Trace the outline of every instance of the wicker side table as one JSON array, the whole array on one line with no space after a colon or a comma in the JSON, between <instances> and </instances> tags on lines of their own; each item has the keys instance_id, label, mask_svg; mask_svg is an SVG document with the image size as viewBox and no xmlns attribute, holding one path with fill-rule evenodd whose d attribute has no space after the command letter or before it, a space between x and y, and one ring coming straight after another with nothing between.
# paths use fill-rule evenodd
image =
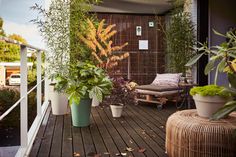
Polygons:
<instances>
[{"instance_id":1,"label":"wicker side table","mask_svg":"<svg viewBox=\"0 0 236 157\"><path fill-rule=\"evenodd\" d=\"M186 110L180 111L175 113L168 118L166 128L166 150L169 157L236 157L236 139L233 138L233 132L236 127L236 113L232 113L228 118L222 120L216 121L209 121L209 119L202 118L198 116L196 110Z\"/></svg>"}]
</instances>

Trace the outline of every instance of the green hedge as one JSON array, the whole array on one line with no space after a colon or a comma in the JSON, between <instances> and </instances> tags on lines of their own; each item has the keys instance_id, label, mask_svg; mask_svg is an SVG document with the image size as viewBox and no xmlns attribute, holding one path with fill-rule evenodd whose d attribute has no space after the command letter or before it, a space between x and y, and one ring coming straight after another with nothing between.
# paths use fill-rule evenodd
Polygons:
<instances>
[{"instance_id":1,"label":"green hedge","mask_svg":"<svg viewBox=\"0 0 236 157\"><path fill-rule=\"evenodd\" d=\"M6 87L0 89L0 114L4 113L4 112L12 106L16 101L20 99L20 93L17 89ZM0 122L0 127L2 128L11 127L16 128L14 127L19 127L20 123L20 105L18 105L11 113ZM28 95L28 112L29 126L31 125L36 115L37 109L37 105L36 92L34 91Z\"/></svg>"}]
</instances>

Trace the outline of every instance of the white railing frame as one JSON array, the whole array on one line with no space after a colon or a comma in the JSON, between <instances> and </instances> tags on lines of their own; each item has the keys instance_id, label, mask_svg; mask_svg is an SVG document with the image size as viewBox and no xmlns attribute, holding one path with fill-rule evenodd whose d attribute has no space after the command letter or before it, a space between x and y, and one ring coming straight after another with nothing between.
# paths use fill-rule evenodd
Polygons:
<instances>
[{"instance_id":1,"label":"white railing frame","mask_svg":"<svg viewBox=\"0 0 236 157\"><path fill-rule=\"evenodd\" d=\"M0 40L3 40L10 43L16 44L20 46L20 70L21 76L20 95L20 99L5 112L0 116L0 121L4 118L14 109L20 104L20 139L21 139L20 143L20 147L16 155L16 157L23 157L28 156L33 144L34 140L36 136L42 121L48 107L49 102L48 99L48 80L46 74L44 79L41 78L42 73L41 64L42 66L41 55L42 51L46 52L45 50L37 48L33 46L26 44L4 37L0 36ZM27 85L27 74L28 70L27 63L27 48L35 49L36 50L37 62L37 84L29 91L28 92ZM28 132L28 103L27 98L28 94L32 92L36 87L37 89L37 114L29 130ZM42 83L44 80L44 96L45 94L43 105L42 102Z\"/></svg>"}]
</instances>

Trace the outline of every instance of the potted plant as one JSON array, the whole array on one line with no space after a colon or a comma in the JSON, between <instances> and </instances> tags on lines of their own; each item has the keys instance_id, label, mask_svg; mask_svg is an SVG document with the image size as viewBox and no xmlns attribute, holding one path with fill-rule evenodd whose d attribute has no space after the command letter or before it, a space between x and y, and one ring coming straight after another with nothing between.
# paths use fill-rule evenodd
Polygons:
<instances>
[{"instance_id":1,"label":"potted plant","mask_svg":"<svg viewBox=\"0 0 236 157\"><path fill-rule=\"evenodd\" d=\"M79 38L87 47L87 48L91 50L91 59L95 65L102 68L111 74L113 72L109 71L109 70L118 65L118 62L129 57L129 53L116 53L121 50L129 44L127 42L120 46L116 45L114 46L112 41L111 38L118 32L112 28L116 27L113 23L113 25L105 25L105 20L103 20L98 23L97 22L87 18L87 22L86 29L89 30L85 33L78 33ZM94 97L92 102L92 106L98 106L99 102L96 97Z\"/></svg>"},{"instance_id":2,"label":"potted plant","mask_svg":"<svg viewBox=\"0 0 236 157\"><path fill-rule=\"evenodd\" d=\"M219 45L215 46L209 48L206 44L199 43L200 47L196 49L198 53L193 57L189 61L186 65L187 66L191 66L195 64L203 55L209 55L210 57L209 61L205 68L204 72L206 75L214 69L216 69L215 74L215 84L217 84L218 72L222 72L227 74L229 83L229 87L224 87L223 91L230 93L233 97L225 103L225 105L212 115L211 119L215 119L215 120L226 117L228 115L232 112L236 111L236 103L235 99L236 93L236 35L235 37L236 32L235 30L227 32L225 35L213 30L215 34L216 34L227 39L226 41Z\"/></svg>"},{"instance_id":3,"label":"potted plant","mask_svg":"<svg viewBox=\"0 0 236 157\"><path fill-rule=\"evenodd\" d=\"M137 103L135 97L136 96L135 93L134 88L136 85L136 83L132 82L125 81L122 77L112 78L113 86L113 87L110 95L106 97L105 102L106 104L110 105L112 116L118 118L116 117L121 117L124 105L132 104L136 104Z\"/></svg>"},{"instance_id":4,"label":"potted plant","mask_svg":"<svg viewBox=\"0 0 236 157\"><path fill-rule=\"evenodd\" d=\"M231 95L227 92L225 92L223 91L224 87L219 86L215 85L208 85L200 87L195 87L190 90L190 93L193 97L197 110L198 115L202 117L208 118L212 116L217 110L224 106L225 103L230 99Z\"/></svg>"},{"instance_id":5,"label":"potted plant","mask_svg":"<svg viewBox=\"0 0 236 157\"><path fill-rule=\"evenodd\" d=\"M111 81L106 74L104 70L89 63L79 62L70 65L68 75L64 76L60 76L60 78L56 85L57 90L58 89L63 90L69 95L69 103L71 107L72 118L72 122L73 126L80 127L84 127L89 125L90 119L91 105L92 99L95 95L100 102L101 102L104 96L109 94L112 87L112 83Z\"/></svg>"},{"instance_id":6,"label":"potted plant","mask_svg":"<svg viewBox=\"0 0 236 157\"><path fill-rule=\"evenodd\" d=\"M51 101L52 111L53 115L62 115L67 113L68 103L68 99L65 93L59 90L55 90L55 85L57 82L57 76L67 75L68 71L68 65L70 60L69 57L70 44L69 40L70 38L69 25L70 13L69 15L70 2L62 0L52 0L48 9L44 9L41 5L36 4L30 8L38 12L39 16L38 15L36 19L30 20L37 25L40 32L45 41L48 52L45 53L45 58L46 66L45 72L47 77L51 80L49 84L49 100Z\"/></svg>"}]
</instances>

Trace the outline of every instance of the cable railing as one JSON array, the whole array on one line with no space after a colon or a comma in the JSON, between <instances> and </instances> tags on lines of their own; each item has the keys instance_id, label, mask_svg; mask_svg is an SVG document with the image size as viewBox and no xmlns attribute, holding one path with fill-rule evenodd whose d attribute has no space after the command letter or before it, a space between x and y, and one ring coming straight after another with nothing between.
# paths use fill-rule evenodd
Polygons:
<instances>
[{"instance_id":1,"label":"cable railing","mask_svg":"<svg viewBox=\"0 0 236 157\"><path fill-rule=\"evenodd\" d=\"M1 121L5 118L20 104L20 147L17 152L15 156L17 157L21 157L28 156L29 153L32 147L34 140L39 129L41 123L48 107L49 102L48 99L48 80L46 74L44 79L43 80L41 76L42 74L41 64L42 66L41 53L46 51L42 49L40 49L31 45L22 43L5 37L0 36L0 41L4 41L9 43L16 44L20 46L20 79L20 99L14 104L6 111L0 116L0 121ZM37 68L37 84L32 88L28 91L27 74L28 70L27 63L27 48L30 48L36 50L37 65L36 70ZM37 87L37 93L36 91L37 99L37 114L31 126L28 131L28 96L32 91L36 89ZM44 81L44 100L42 104L42 84Z\"/></svg>"}]
</instances>

